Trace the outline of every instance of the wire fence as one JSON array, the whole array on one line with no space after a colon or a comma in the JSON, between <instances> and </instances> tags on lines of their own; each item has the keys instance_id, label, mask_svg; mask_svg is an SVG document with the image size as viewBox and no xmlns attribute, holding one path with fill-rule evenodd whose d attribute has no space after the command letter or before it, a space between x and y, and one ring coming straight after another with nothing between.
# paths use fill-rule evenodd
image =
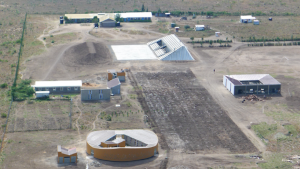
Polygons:
<instances>
[{"instance_id":1,"label":"wire fence","mask_svg":"<svg viewBox=\"0 0 300 169\"><path fill-rule=\"evenodd\" d=\"M24 44L23 45L24 34L26 27L26 22L27 14L26 12L25 17L23 24L23 28L22 35L20 41L21 39L20 47L18 55L18 59L17 63L16 68L15 76L13 84L11 88L11 100L10 105L8 111L7 118L5 124L5 128L3 132L2 139L1 137L0 153L2 150L3 144L5 135L7 128L8 125L7 125L9 117L9 116L11 109L14 98L14 89L17 85L17 81L19 68L20 58L22 56L22 52Z\"/></svg>"}]
</instances>

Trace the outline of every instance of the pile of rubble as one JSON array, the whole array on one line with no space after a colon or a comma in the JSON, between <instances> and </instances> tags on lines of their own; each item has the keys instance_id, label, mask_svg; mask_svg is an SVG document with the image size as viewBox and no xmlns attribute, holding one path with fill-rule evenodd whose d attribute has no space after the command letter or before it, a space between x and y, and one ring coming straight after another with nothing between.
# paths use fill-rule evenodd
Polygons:
<instances>
[{"instance_id":1,"label":"pile of rubble","mask_svg":"<svg viewBox=\"0 0 300 169\"><path fill-rule=\"evenodd\" d=\"M264 101L257 96L253 94L253 95L244 96L242 97L243 101L247 100L252 101Z\"/></svg>"}]
</instances>

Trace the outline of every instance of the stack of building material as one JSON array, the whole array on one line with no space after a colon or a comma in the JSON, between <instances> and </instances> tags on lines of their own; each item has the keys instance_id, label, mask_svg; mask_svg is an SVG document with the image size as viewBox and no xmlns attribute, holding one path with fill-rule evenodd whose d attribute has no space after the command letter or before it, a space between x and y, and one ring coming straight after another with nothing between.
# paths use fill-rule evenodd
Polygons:
<instances>
[{"instance_id":1,"label":"stack of building material","mask_svg":"<svg viewBox=\"0 0 300 169\"><path fill-rule=\"evenodd\" d=\"M248 100L253 101L262 101L259 97L253 94L254 95L249 95L241 98Z\"/></svg>"}]
</instances>

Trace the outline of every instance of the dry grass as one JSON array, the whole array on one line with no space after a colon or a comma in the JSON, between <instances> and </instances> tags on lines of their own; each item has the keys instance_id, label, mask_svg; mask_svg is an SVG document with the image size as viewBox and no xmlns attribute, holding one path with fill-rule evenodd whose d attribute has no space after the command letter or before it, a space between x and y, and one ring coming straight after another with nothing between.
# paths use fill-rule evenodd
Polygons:
<instances>
[{"instance_id":1,"label":"dry grass","mask_svg":"<svg viewBox=\"0 0 300 169\"><path fill-rule=\"evenodd\" d=\"M245 24L239 23L239 16L236 17L221 17L214 19L206 20L208 19L202 20L198 20L201 24L208 25L212 28L214 28L221 31L221 33L227 33L236 38L240 40L245 39L249 39L249 37L258 39L265 38L277 38L275 37L284 38L291 38L291 36L300 38L300 30L298 29L300 25L300 17L295 17L291 16L287 17L273 17L273 21L268 21L268 17L257 17L260 21L260 25L254 25L251 23ZM233 37L229 37L230 40Z\"/></svg>"},{"instance_id":2,"label":"dry grass","mask_svg":"<svg viewBox=\"0 0 300 169\"><path fill-rule=\"evenodd\" d=\"M50 35L49 37L45 37L44 39L47 45L45 46L50 47L54 45L62 44L66 43L79 39L81 39L81 35L80 34L82 33L78 32L75 33L73 32L69 33L67 33L55 35Z\"/></svg>"}]
</instances>

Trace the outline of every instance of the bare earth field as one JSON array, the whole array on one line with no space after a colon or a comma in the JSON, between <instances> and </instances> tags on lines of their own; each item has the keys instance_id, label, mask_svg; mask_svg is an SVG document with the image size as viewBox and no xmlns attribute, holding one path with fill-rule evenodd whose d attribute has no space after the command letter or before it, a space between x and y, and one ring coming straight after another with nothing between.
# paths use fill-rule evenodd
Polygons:
<instances>
[{"instance_id":1,"label":"bare earth field","mask_svg":"<svg viewBox=\"0 0 300 169\"><path fill-rule=\"evenodd\" d=\"M190 41L189 37L180 37L181 41L186 44L196 61L192 62L129 61L117 61L109 45L130 44L143 44L163 36L155 20L151 23L125 23L122 27L117 29L113 28L93 30L92 26L70 25L58 25L57 16L29 15L23 55L20 67L22 79L43 80L82 80L89 83L106 84L106 69L112 69L130 68L132 73L127 73L127 81L122 84L122 97L113 97L110 102L81 103L79 96L72 96L72 129L66 129L69 122L68 114L70 109L70 101L17 102L13 103L13 112L8 127L11 132L6 135L5 146L2 156L1 168L54 168L63 167L56 164L56 145L61 144L67 147L76 146L79 153L79 164L72 166L62 166L66 168L84 168L87 162L91 168L98 168L99 164L103 168L209 168L289 168L295 165L281 160L287 155L298 154L300 133L299 118L299 69L298 46L280 47L247 47L245 43L233 42L231 48L196 48L185 42ZM88 133L94 130L117 129L131 129L133 128L146 128L155 131L159 137L160 148L158 156L149 159L133 162L123 163L103 161L94 159L86 159L85 146L85 139ZM241 103L241 97L233 97L222 84L222 76L228 74L244 74L265 73L270 74L282 83L281 95L273 95L262 101ZM207 21L211 25L219 19L219 26L231 18L219 18ZM221 38L230 37L226 27L213 26L225 32ZM51 38L59 37L60 43L49 45ZM250 155L261 155L264 160L252 159ZM196 20L189 20L180 24L195 24ZM39 130L41 131L22 132L27 130ZM253 26L248 24L241 27ZM118 103L122 107L115 107ZM215 75L212 69L216 69ZM107 120L110 115L111 121ZM72 36L67 35L72 32Z\"/></svg>"},{"instance_id":2,"label":"bare earth field","mask_svg":"<svg viewBox=\"0 0 300 169\"><path fill-rule=\"evenodd\" d=\"M221 107L214 101L205 88L200 85L191 71L186 72L168 73L137 73L136 76L139 84L143 87L143 91L146 96L146 101L150 111L149 113L152 119L154 119L157 125L166 139L169 148L173 150L178 149L182 151L190 151L200 153L209 153L224 152L243 153L256 152L257 150L247 138L232 121Z\"/></svg>"}]
</instances>

